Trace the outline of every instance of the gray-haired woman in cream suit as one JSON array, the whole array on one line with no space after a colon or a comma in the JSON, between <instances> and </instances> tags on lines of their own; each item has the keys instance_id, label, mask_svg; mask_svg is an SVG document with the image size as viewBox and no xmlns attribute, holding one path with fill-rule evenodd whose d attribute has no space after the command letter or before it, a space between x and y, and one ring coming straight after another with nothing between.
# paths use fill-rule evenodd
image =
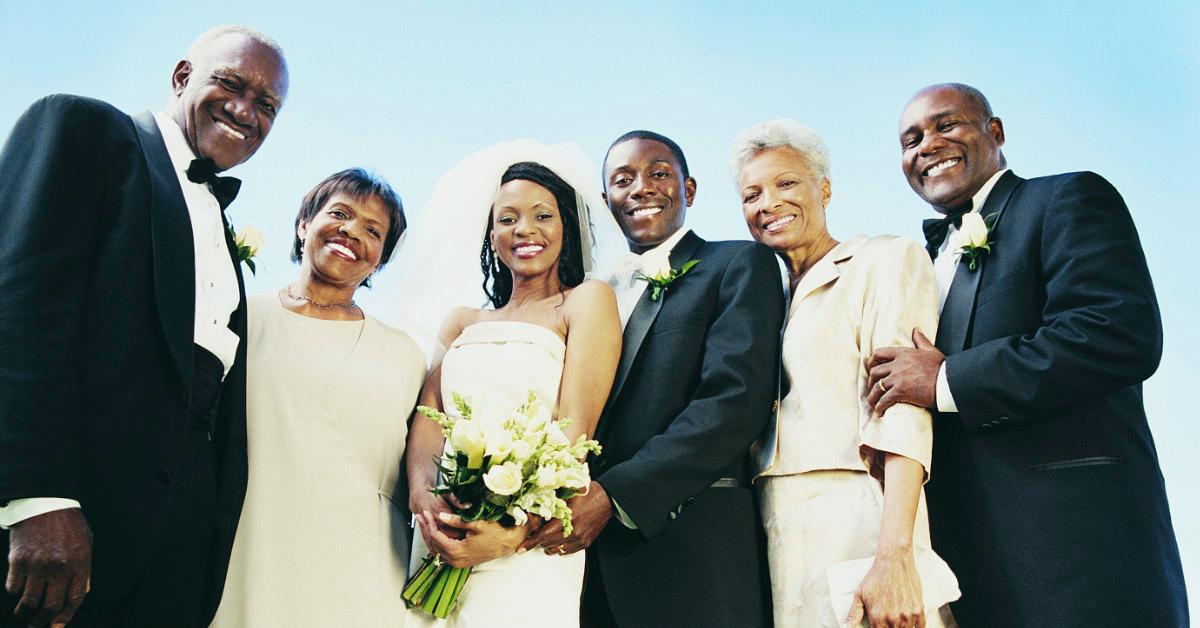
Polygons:
<instances>
[{"instance_id":1,"label":"gray-haired woman in cream suit","mask_svg":"<svg viewBox=\"0 0 1200 628\"><path fill-rule=\"evenodd\" d=\"M888 409L883 417L873 415L867 403L867 359L877 347L911 345L914 328L934 338L938 296L932 265L921 245L893 236L857 236L839 243L827 230L826 211L831 195L828 151L818 133L791 120L776 120L743 131L734 143L732 166L748 227L754 239L774 249L788 268L791 298L783 340L783 363L787 386L772 436L763 441L758 479L771 574L775 625L780 626L840 626L843 622L905 627L955 625L947 603L958 597L957 583L945 563L931 551L922 487L929 474L932 443L931 417L925 409L901 404Z\"/></svg>"}]
</instances>

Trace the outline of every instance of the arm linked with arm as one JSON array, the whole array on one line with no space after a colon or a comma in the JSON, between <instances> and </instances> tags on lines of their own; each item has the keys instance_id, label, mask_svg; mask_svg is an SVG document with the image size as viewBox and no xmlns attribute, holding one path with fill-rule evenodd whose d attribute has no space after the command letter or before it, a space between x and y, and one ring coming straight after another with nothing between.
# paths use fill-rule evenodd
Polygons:
<instances>
[{"instance_id":1,"label":"arm linked with arm","mask_svg":"<svg viewBox=\"0 0 1200 628\"><path fill-rule=\"evenodd\" d=\"M1041 232L1040 255L1045 294L1041 326L1034 330L988 341L946 358L946 374L964 426L973 430L1000 416L1018 422L1036 419L1145 380L1156 370L1162 352L1162 328L1156 297L1136 229L1123 199L1107 181L1092 172L1063 176L1045 208Z\"/></svg>"}]
</instances>

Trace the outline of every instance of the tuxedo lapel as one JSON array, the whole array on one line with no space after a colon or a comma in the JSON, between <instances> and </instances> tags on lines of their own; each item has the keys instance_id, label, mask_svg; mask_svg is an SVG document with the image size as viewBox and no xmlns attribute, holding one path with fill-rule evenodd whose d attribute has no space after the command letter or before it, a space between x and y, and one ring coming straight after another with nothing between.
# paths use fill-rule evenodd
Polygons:
<instances>
[{"instance_id":1,"label":"tuxedo lapel","mask_svg":"<svg viewBox=\"0 0 1200 628\"><path fill-rule=\"evenodd\" d=\"M965 348L974 312L975 302L982 276L988 269L988 258L984 256L975 270L971 271L966 263L958 263L940 318L935 344L945 354L958 353ZM984 217L997 214L988 231L997 231L1005 208L1021 179L1010 171L999 178L979 213ZM941 254L953 254L948 250Z\"/></svg>"},{"instance_id":2,"label":"tuxedo lapel","mask_svg":"<svg viewBox=\"0 0 1200 628\"><path fill-rule=\"evenodd\" d=\"M150 182L150 218L153 258L155 299L160 322L169 351L184 383L190 388L192 377L192 350L194 330L195 272L195 259L190 219L178 178L174 171L162 137L152 114L146 112L133 117Z\"/></svg>"},{"instance_id":3,"label":"tuxedo lapel","mask_svg":"<svg viewBox=\"0 0 1200 628\"><path fill-rule=\"evenodd\" d=\"M616 400L624 383L629 375L633 364L649 329L657 318L666 300L670 298L671 291L669 287L662 292L657 300L650 300L651 289L644 290L632 313L624 331L622 351L612 391L609 397L609 404ZM689 230L673 248L669 259L672 268L679 268L690 259L704 241Z\"/></svg>"}]
</instances>

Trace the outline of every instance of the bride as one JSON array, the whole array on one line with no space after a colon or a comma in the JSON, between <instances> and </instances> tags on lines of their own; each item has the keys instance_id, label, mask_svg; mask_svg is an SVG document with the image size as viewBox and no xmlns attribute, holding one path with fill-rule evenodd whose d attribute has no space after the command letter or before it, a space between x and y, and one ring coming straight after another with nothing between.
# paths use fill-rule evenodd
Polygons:
<instances>
[{"instance_id":1,"label":"bride","mask_svg":"<svg viewBox=\"0 0 1200 628\"><path fill-rule=\"evenodd\" d=\"M592 263L592 208L600 209L595 218L618 233L592 181L597 173L575 146L548 147L526 140L496 146L467 158L442 178L422 216L437 232L415 240L437 244L414 254L406 268L417 270L426 286L409 285L401 294L416 300L408 317L419 320L453 302L486 303L485 308L456 307L447 314L437 335L438 346L447 348L440 361L436 360L422 391L421 404L455 413L450 397L456 393L476 402L484 398L523 401L531 390L558 408L554 416L572 419L564 431L573 442L581 433L591 437L611 387L620 353L621 334L614 294L606 283L585 278ZM438 482L434 460L445 445L439 426L415 414L407 443L410 505L422 532L414 542L413 565L433 551L455 567L475 567L448 624L455 626L507 625L556 626L577 625L584 570L584 552L561 556L550 550L516 554L530 528L486 522L464 522L452 514L454 506L427 490ZM468 255L478 260L471 281L455 272ZM408 620L413 624L435 621L413 610ZM475 244L467 248L453 244L464 237Z\"/></svg>"}]
</instances>

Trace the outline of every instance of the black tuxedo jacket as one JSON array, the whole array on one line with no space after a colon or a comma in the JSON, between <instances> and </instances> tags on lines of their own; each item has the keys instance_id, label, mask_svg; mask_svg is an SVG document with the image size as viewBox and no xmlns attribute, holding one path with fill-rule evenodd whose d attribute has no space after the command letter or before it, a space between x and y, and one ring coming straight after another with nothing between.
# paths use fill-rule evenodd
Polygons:
<instances>
[{"instance_id":1,"label":"black tuxedo jacket","mask_svg":"<svg viewBox=\"0 0 1200 628\"><path fill-rule=\"evenodd\" d=\"M87 599L95 603L113 599L128 591L145 568L169 498L189 407L193 357L194 257L189 214L159 130L149 113L132 118L101 101L57 94L38 101L18 121L0 156L0 503L26 497L66 497L78 500L94 534L92 589ZM208 617L216 609L246 486L245 419L245 296L229 325L243 340L222 391L216 440L220 453L219 509L210 523L216 530ZM8 535L0 533L0 572L7 572Z\"/></svg>"},{"instance_id":2,"label":"black tuxedo jacket","mask_svg":"<svg viewBox=\"0 0 1200 628\"><path fill-rule=\"evenodd\" d=\"M749 242L707 242L690 232L675 245L669 260L676 269L693 258L701 261L669 287L656 302L645 291L624 331L624 344L615 382L597 431L605 452L592 466L597 480L638 526L637 531L625 527L615 516L589 550L589 569L600 569L611 613L621 626L769 626L770 603L763 534L753 492L749 450L771 415L776 389L780 331L785 307L777 261L768 248ZM736 487L711 487L720 477L736 480Z\"/></svg>"},{"instance_id":3,"label":"black tuxedo jacket","mask_svg":"<svg viewBox=\"0 0 1200 628\"><path fill-rule=\"evenodd\" d=\"M995 216L992 250L975 272L960 262L942 313L936 344L946 355L947 380L960 413L935 415L934 454L927 492L934 545L959 576L963 596L953 608L962 626L1187 626L1184 584L1163 482L1142 401L1142 382L1156 370L1162 349L1162 331L1156 298L1134 223L1119 193L1099 175L1084 172L1024 180L1009 172L999 179L981 213Z\"/></svg>"}]
</instances>

